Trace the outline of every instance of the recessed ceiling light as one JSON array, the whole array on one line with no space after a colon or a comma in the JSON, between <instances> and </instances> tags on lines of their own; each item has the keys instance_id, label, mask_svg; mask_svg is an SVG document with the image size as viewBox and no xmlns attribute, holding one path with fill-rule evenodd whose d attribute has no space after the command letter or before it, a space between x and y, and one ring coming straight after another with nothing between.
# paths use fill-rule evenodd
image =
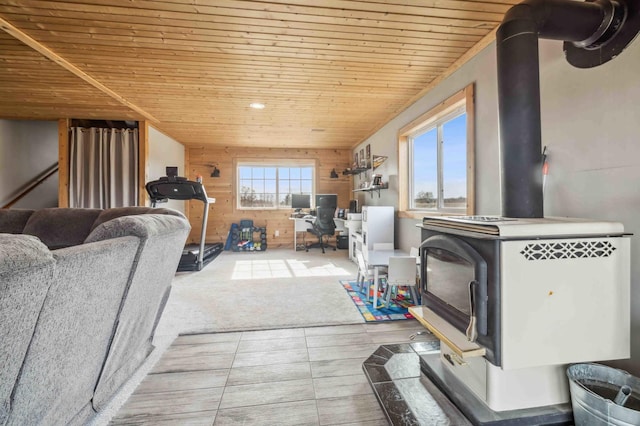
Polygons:
<instances>
[{"instance_id":1,"label":"recessed ceiling light","mask_svg":"<svg viewBox=\"0 0 640 426\"><path fill-rule=\"evenodd\" d=\"M254 109L263 109L265 108L265 104L257 102L254 102L249 105L249 106Z\"/></svg>"}]
</instances>

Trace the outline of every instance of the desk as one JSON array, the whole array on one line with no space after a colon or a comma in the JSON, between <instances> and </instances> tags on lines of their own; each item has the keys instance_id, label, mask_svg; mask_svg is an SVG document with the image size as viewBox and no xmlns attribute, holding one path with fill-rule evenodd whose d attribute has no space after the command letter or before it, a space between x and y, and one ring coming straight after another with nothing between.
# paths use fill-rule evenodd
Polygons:
<instances>
[{"instance_id":1,"label":"desk","mask_svg":"<svg viewBox=\"0 0 640 426\"><path fill-rule=\"evenodd\" d=\"M368 266L374 268L374 281L373 304L373 308L377 309L378 290L379 268L388 266L390 257L397 256L408 256L408 254L400 250L370 250L368 253L368 258L366 261Z\"/></svg>"},{"instance_id":2,"label":"desk","mask_svg":"<svg viewBox=\"0 0 640 426\"><path fill-rule=\"evenodd\" d=\"M297 240L297 236L298 232L302 232L306 233L308 229L312 227L312 224L306 221L314 222L315 217L306 218L302 218L290 217L289 220L295 221L294 226L294 251L296 251L300 248L301 249L306 249L305 244L298 245Z\"/></svg>"},{"instance_id":3,"label":"desk","mask_svg":"<svg viewBox=\"0 0 640 426\"><path fill-rule=\"evenodd\" d=\"M289 217L289 220L295 220L294 229L294 251L298 251L298 248L302 249L306 249L305 244L298 245L297 240L297 236L298 232L307 232L307 229L312 228L312 224L306 221L313 222L316 218L312 216L308 218ZM334 222L336 226L335 232L336 234L346 232L345 224L345 220L341 218L334 218Z\"/></svg>"}]
</instances>

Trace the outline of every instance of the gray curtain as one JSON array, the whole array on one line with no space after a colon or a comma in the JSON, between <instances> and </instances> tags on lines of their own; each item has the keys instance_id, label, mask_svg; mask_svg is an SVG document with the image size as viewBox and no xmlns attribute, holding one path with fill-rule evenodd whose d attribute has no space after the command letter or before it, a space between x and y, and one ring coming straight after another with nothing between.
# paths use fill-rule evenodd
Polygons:
<instances>
[{"instance_id":1,"label":"gray curtain","mask_svg":"<svg viewBox=\"0 0 640 426\"><path fill-rule=\"evenodd\" d=\"M88 128L72 127L70 137L70 160L69 201L70 207L95 208L106 208L138 205L138 129Z\"/></svg>"}]
</instances>

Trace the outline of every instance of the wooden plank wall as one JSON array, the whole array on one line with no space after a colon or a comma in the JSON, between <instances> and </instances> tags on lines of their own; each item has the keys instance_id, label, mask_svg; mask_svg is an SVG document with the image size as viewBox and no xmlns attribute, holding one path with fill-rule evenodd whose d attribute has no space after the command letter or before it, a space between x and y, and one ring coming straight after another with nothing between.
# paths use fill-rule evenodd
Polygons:
<instances>
[{"instance_id":1,"label":"wooden plank wall","mask_svg":"<svg viewBox=\"0 0 640 426\"><path fill-rule=\"evenodd\" d=\"M207 195L216 199L216 203L210 208L206 236L206 242L225 242L231 225L243 219L253 219L255 226L266 226L268 247L293 247L293 236L294 222L288 219L292 211L288 209L272 210L238 210L236 206L235 185L235 165L237 160L306 159L316 159L316 192L338 194L338 208L348 208L352 195L352 177L342 175L342 170L350 166L352 150L344 149L269 148L216 147L208 145L186 146L186 177L193 179L202 174ZM188 204L188 216L192 226L189 242L193 243L198 242L202 224L203 206L201 202L191 200ZM220 177L216 178L210 177L214 164L220 171ZM330 172L335 168L340 178L336 179L330 178ZM276 230L280 231L278 238L274 235Z\"/></svg>"}]
</instances>

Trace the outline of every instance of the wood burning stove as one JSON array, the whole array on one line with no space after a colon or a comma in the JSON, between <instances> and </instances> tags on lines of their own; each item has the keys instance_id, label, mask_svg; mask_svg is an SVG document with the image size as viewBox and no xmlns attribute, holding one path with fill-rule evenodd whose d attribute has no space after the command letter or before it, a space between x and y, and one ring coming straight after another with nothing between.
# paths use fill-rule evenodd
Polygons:
<instances>
[{"instance_id":1,"label":"wood burning stove","mask_svg":"<svg viewBox=\"0 0 640 426\"><path fill-rule=\"evenodd\" d=\"M439 359L445 370L493 411L511 410L565 403L569 400L568 384L564 373L568 363L627 358L630 354L630 294L629 239L620 223L564 218L533 218L469 217L426 217L422 225L421 255L423 306L412 308L412 313L442 341Z\"/></svg>"}]
</instances>

